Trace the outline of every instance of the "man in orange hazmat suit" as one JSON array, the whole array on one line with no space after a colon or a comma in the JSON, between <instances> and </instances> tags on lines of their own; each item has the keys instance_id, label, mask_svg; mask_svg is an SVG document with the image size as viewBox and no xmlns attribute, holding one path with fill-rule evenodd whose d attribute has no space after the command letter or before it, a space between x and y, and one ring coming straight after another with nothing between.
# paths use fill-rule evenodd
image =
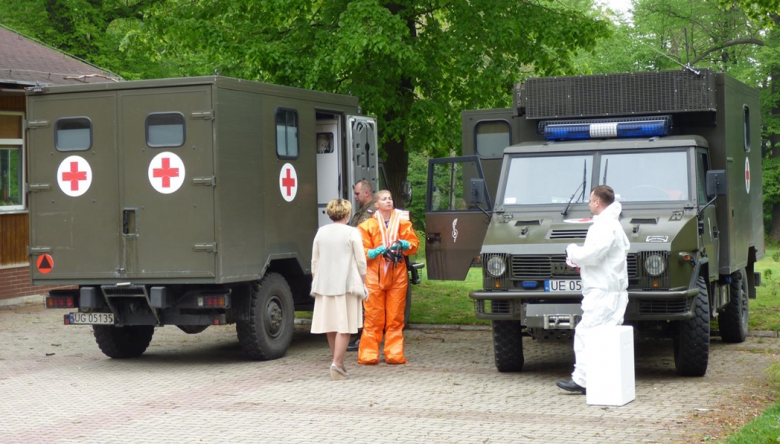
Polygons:
<instances>
[{"instance_id":1,"label":"man in orange hazmat suit","mask_svg":"<svg viewBox=\"0 0 780 444\"><path fill-rule=\"evenodd\" d=\"M362 235L364 249L368 258L367 265L366 285L369 291L369 298L364 303L365 314L363 330L358 353L358 364L377 365L379 361L379 345L384 334L385 343L384 348L385 361L389 364L405 364L403 332L407 285L407 270L403 256L416 254L419 242L407 212L394 209L392 197L389 191L383 190L376 193L376 211L372 218L362 223L358 227Z\"/></svg>"}]
</instances>

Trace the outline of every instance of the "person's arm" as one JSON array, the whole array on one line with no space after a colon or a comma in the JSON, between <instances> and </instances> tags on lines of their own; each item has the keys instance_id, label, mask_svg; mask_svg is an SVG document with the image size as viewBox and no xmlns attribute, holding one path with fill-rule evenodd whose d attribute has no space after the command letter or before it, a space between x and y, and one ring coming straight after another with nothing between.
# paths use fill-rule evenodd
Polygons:
<instances>
[{"instance_id":1,"label":"person's arm","mask_svg":"<svg viewBox=\"0 0 780 444\"><path fill-rule=\"evenodd\" d=\"M614 240L613 232L607 227L602 228L595 225L590 228L583 246L579 246L575 244L570 244L566 249L567 257L575 264L580 267L596 265L603 260Z\"/></svg>"},{"instance_id":2,"label":"person's arm","mask_svg":"<svg viewBox=\"0 0 780 444\"><path fill-rule=\"evenodd\" d=\"M319 254L318 240L319 234L319 230L316 236L315 234L315 238L313 242L312 252L311 269L312 279L314 279L315 274L318 270Z\"/></svg>"},{"instance_id":3,"label":"person's arm","mask_svg":"<svg viewBox=\"0 0 780 444\"><path fill-rule=\"evenodd\" d=\"M399 228L399 234L398 238L403 240L409 243L408 248L403 251L403 255L409 256L416 254L419 247L419 239L416 234L410 221L401 221Z\"/></svg>"}]
</instances>

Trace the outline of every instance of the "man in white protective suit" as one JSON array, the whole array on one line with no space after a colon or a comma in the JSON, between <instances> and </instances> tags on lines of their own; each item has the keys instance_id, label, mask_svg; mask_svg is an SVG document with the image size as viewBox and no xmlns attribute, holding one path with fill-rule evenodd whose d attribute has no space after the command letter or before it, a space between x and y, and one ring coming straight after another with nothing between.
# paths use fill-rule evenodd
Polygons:
<instances>
[{"instance_id":1,"label":"man in white protective suit","mask_svg":"<svg viewBox=\"0 0 780 444\"><path fill-rule=\"evenodd\" d=\"M630 244L618 219L622 209L621 203L614 202L615 196L611 186L601 185L594 188L590 195L589 207L593 215L593 223L589 229L583 247L572 243L566 247L568 265L579 268L582 279L583 294L582 307L583 313L582 318L575 328L574 348L575 356L575 368L570 381L558 381L557 386L567 391L585 394L587 383L585 348L593 345L588 343L588 331L595 327L606 326L617 326L622 324L628 300L627 290L628 282L626 259Z\"/></svg>"}]
</instances>

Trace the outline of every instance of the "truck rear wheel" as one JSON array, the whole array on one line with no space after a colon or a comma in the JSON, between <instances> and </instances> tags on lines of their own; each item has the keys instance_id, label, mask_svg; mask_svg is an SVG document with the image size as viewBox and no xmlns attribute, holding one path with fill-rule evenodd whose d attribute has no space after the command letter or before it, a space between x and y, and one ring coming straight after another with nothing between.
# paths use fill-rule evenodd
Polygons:
<instances>
[{"instance_id":1,"label":"truck rear wheel","mask_svg":"<svg viewBox=\"0 0 780 444\"><path fill-rule=\"evenodd\" d=\"M100 349L106 356L116 359L134 358L143 354L150 344L154 331L154 326L130 326L118 327L110 325L93 325L93 333Z\"/></svg>"},{"instance_id":2,"label":"truck rear wheel","mask_svg":"<svg viewBox=\"0 0 780 444\"><path fill-rule=\"evenodd\" d=\"M237 321L236 328L239 342L245 354L253 360L269 360L281 358L288 349L292 339L294 327L294 303L291 290L284 277L276 273L269 273L260 281L259 288L253 285L249 295L248 314L245 319Z\"/></svg>"},{"instance_id":3,"label":"truck rear wheel","mask_svg":"<svg viewBox=\"0 0 780 444\"><path fill-rule=\"evenodd\" d=\"M704 376L707 370L708 362L710 335L709 312L709 304L707 284L703 277L699 277L697 283L700 292L695 299L694 315L690 320L678 321L678 331L674 339L674 357L677 373L682 376Z\"/></svg>"},{"instance_id":4,"label":"truck rear wheel","mask_svg":"<svg viewBox=\"0 0 780 444\"><path fill-rule=\"evenodd\" d=\"M730 286L730 301L719 315L718 320L718 324L722 340L727 343L740 343L745 341L748 329L749 313L749 308L748 299L749 295L747 277L744 269L740 270L741 279L737 280L732 280Z\"/></svg>"},{"instance_id":5,"label":"truck rear wheel","mask_svg":"<svg viewBox=\"0 0 780 444\"><path fill-rule=\"evenodd\" d=\"M520 321L501 321L493 320L492 325L495 365L499 372L520 372L524 364L524 358L522 344L522 327Z\"/></svg>"}]
</instances>

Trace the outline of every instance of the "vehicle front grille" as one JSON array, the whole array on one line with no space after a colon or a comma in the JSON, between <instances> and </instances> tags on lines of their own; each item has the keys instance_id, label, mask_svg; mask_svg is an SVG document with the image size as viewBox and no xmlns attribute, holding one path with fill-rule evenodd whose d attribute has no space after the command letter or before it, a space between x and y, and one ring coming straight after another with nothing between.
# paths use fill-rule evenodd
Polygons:
<instances>
[{"instance_id":1,"label":"vehicle front grille","mask_svg":"<svg viewBox=\"0 0 780 444\"><path fill-rule=\"evenodd\" d=\"M511 302L508 300L475 300L475 311L480 314L507 314L507 315L511 313Z\"/></svg>"},{"instance_id":2,"label":"vehicle front grille","mask_svg":"<svg viewBox=\"0 0 780 444\"><path fill-rule=\"evenodd\" d=\"M511 257L511 275L513 279L547 279L557 277L563 278L568 277L578 277L579 273L566 265L566 255L537 256L515 255ZM628 278L632 278L637 276L637 267L638 263L636 254L629 254L627 257Z\"/></svg>"},{"instance_id":3,"label":"vehicle front grille","mask_svg":"<svg viewBox=\"0 0 780 444\"><path fill-rule=\"evenodd\" d=\"M690 312L692 298L687 300L664 301L662 300L643 300L639 302L639 311L640 315L661 315L684 314Z\"/></svg>"}]
</instances>

